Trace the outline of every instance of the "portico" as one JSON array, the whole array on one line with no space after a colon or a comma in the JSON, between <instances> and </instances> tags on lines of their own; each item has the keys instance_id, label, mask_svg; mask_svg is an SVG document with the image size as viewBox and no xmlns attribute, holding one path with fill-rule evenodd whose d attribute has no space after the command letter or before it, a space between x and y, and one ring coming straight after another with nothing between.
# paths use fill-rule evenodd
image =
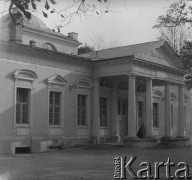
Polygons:
<instances>
[{"instance_id":1,"label":"portico","mask_svg":"<svg viewBox=\"0 0 192 180\"><path fill-rule=\"evenodd\" d=\"M1 104L0 108L1 122L0 130L1 134L0 139L0 154L13 154L21 151L28 152L44 152L50 149L58 149L78 145L85 145L91 142L97 144L115 142L130 147L154 147L159 142L165 145L175 146L179 144L183 146L189 142L187 138L191 136L192 120L191 122L192 113L191 92L186 87L184 83L184 68L178 56L166 41L157 41L100 50L82 54L77 54L80 43L76 33L69 33L67 37L60 33L57 33L46 27L41 20L34 16L29 20L24 20L23 25L16 28L8 14L0 18L2 34L0 38L0 62L1 74L0 78L1 86Z\"/></svg>"},{"instance_id":2,"label":"portico","mask_svg":"<svg viewBox=\"0 0 192 180\"><path fill-rule=\"evenodd\" d=\"M155 63L148 57L150 60L146 59L144 60L136 58L133 56L128 56L120 59L116 58L105 61L98 61L95 63L94 76L99 81L100 89L97 85L93 87L93 98L94 102L93 109L93 124L95 124L95 116L100 123L100 111L95 107L99 107L99 94L102 94L102 89L105 88L110 93L109 102L110 117L108 119L108 125L105 129L105 131L111 141L129 143L129 141L140 139L137 136L139 129L143 124L143 139L153 140L157 138L166 139L172 139L185 136L185 125L184 118L185 120L184 103L184 82L183 78L184 72L181 68L181 64L176 61L172 63L175 65L170 66L169 59L167 59L167 65L162 65L156 62ZM173 117L171 103L171 94L173 90L177 97L176 101L177 107L175 107L178 117L176 122ZM101 132L102 127L93 125L94 132ZM153 94L157 91L161 93L161 94L158 98ZM103 136L98 134L99 139ZM174 130L172 124L174 123Z\"/></svg>"}]
</instances>

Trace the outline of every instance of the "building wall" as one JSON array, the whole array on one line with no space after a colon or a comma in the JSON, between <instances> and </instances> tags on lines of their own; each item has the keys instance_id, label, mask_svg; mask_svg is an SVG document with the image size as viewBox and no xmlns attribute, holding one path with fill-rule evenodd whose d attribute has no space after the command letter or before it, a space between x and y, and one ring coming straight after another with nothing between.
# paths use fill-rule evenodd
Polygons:
<instances>
[{"instance_id":1,"label":"building wall","mask_svg":"<svg viewBox=\"0 0 192 180\"><path fill-rule=\"evenodd\" d=\"M45 48L43 47L44 43L50 43L55 46L56 50L59 52L61 52L69 54L77 54L78 49L78 45L76 45L72 43L68 40L68 43L66 39L65 42L60 36L60 39L58 39L54 37L46 35L42 32L43 33L33 33L29 32L24 29L23 31L22 42L24 44L30 45L29 44L29 42L32 40L36 42L36 47Z\"/></svg>"},{"instance_id":2,"label":"building wall","mask_svg":"<svg viewBox=\"0 0 192 180\"><path fill-rule=\"evenodd\" d=\"M0 57L0 83L1 93L0 97L1 101L0 106L0 118L1 122L0 129L0 153L7 154L14 153L16 147L31 147L32 152L40 152L49 150L49 146L71 146L77 144L90 142L91 132L90 133L91 107L88 116L88 126L84 129L77 127L76 104L77 97L77 92L89 94L89 98L91 97L91 88L76 87L75 83L81 78L91 80L91 67L83 63L81 64L67 63L67 57L63 61L59 58L54 60L50 57L49 58L28 53L19 54L19 51L10 51L2 50ZM31 127L23 125L19 125L15 124L15 109L16 87L22 87L31 88ZM49 112L49 90L57 91L58 90L63 93L62 100L63 101L62 108L62 125L59 127L49 126L49 120L48 116ZM33 83L21 80L16 80L13 76L14 72L19 69L25 69L30 70L36 73L38 77ZM67 82L64 86L49 85L46 80L57 73L64 78Z\"/></svg>"}]
</instances>

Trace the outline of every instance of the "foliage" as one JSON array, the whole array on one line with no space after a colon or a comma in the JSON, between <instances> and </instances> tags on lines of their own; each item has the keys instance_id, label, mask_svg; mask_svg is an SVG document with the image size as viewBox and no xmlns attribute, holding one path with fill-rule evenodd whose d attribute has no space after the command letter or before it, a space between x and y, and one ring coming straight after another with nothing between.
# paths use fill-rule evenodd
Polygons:
<instances>
[{"instance_id":1,"label":"foliage","mask_svg":"<svg viewBox=\"0 0 192 180\"><path fill-rule=\"evenodd\" d=\"M181 49L180 54L180 58L182 61L187 72L185 76L185 79L186 83L190 89L191 87L192 89L192 42L190 41L186 41L185 40L184 45Z\"/></svg>"},{"instance_id":2,"label":"foliage","mask_svg":"<svg viewBox=\"0 0 192 180\"><path fill-rule=\"evenodd\" d=\"M69 3L66 7L62 7L64 8L59 10L54 5L58 4L59 1L55 0L10 0L9 13L13 21L16 25L20 24L22 21L18 20L18 13L16 16L12 11L14 7L17 7L22 14L23 14L25 18L30 19L33 12L43 13L42 14L46 19L51 14L56 14L60 16L63 20L61 22L58 26L58 29L63 27L64 25L62 24L63 22L67 22L66 24L70 23L73 19L76 16L80 16L84 15L85 16L90 15L90 13L94 12L98 15L102 14L103 12L106 13L109 11L108 8L108 4L110 0L95 0L91 1L85 0L69 0L70 4L69 6ZM67 2L61 2L60 0L60 4L61 3L67 4ZM42 6L45 8L41 9L41 7Z\"/></svg>"},{"instance_id":3,"label":"foliage","mask_svg":"<svg viewBox=\"0 0 192 180\"><path fill-rule=\"evenodd\" d=\"M85 43L85 45L78 48L78 54L82 54L87 53L94 51L94 48L90 46Z\"/></svg>"},{"instance_id":4,"label":"foliage","mask_svg":"<svg viewBox=\"0 0 192 180\"><path fill-rule=\"evenodd\" d=\"M167 41L174 50L179 54L181 49L184 44L184 41L192 37L192 30L190 25L181 24L175 27L162 27L158 28L159 32L159 36L158 38L159 40L163 40Z\"/></svg>"},{"instance_id":5,"label":"foliage","mask_svg":"<svg viewBox=\"0 0 192 180\"><path fill-rule=\"evenodd\" d=\"M94 35L91 39L92 45L94 50L96 51L108 48L111 48L118 47L119 43L119 41L115 39L109 40L107 40L105 36L102 34L98 34Z\"/></svg>"},{"instance_id":6,"label":"foliage","mask_svg":"<svg viewBox=\"0 0 192 180\"><path fill-rule=\"evenodd\" d=\"M170 44L175 51L179 54L181 49L184 44L184 40L185 42L190 36L191 38L192 30L192 0L178 0L178 1L171 4L164 15L160 15L157 19L157 24L152 28L155 28L159 30L160 35L158 39L165 40Z\"/></svg>"},{"instance_id":7,"label":"foliage","mask_svg":"<svg viewBox=\"0 0 192 180\"><path fill-rule=\"evenodd\" d=\"M192 32L192 0L180 0L176 2L171 4L168 9L164 15L160 15L157 20L157 24L153 27L158 29L160 33L160 39L166 40L173 48L179 55L183 63L186 70L185 79L186 83L190 89L192 86L192 42L188 41L187 40L191 38Z\"/></svg>"},{"instance_id":8,"label":"foliage","mask_svg":"<svg viewBox=\"0 0 192 180\"><path fill-rule=\"evenodd\" d=\"M157 20L157 24L153 27L155 28L164 27L175 27L181 24L192 23L192 0L178 0L180 1L171 4L168 10L167 10L165 15L160 15Z\"/></svg>"}]
</instances>

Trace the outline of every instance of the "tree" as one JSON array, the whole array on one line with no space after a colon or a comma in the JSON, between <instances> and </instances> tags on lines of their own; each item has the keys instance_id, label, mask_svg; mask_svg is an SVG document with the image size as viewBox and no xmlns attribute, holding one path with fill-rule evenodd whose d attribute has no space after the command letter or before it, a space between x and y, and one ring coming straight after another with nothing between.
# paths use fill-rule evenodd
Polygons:
<instances>
[{"instance_id":1,"label":"tree","mask_svg":"<svg viewBox=\"0 0 192 180\"><path fill-rule=\"evenodd\" d=\"M157 23L153 28L159 29L160 35L159 39L164 40L165 40L172 46L174 50L178 53L180 52L181 48L184 44L184 40L185 42L190 36L191 38L192 30L192 5L192 0L178 0L180 1L171 4L164 15L160 15L157 20Z\"/></svg>"},{"instance_id":2,"label":"tree","mask_svg":"<svg viewBox=\"0 0 192 180\"><path fill-rule=\"evenodd\" d=\"M102 34L97 34L96 36L95 34L91 40L92 44L94 50L96 51L108 48L113 48L118 46L119 45L119 41L115 39L109 40L110 41L106 40L106 37Z\"/></svg>"},{"instance_id":3,"label":"tree","mask_svg":"<svg viewBox=\"0 0 192 180\"><path fill-rule=\"evenodd\" d=\"M185 40L184 45L181 49L180 54L180 58L182 61L187 72L185 75L185 79L186 83L188 86L188 88L192 88L192 41L186 41Z\"/></svg>"},{"instance_id":4,"label":"tree","mask_svg":"<svg viewBox=\"0 0 192 180\"><path fill-rule=\"evenodd\" d=\"M191 27L188 26L183 24L178 25L180 26L172 27L159 27L158 29L159 31L159 35L158 39L161 40L166 40L179 55L181 49L184 44L185 43L183 42L192 37L192 31Z\"/></svg>"},{"instance_id":5,"label":"tree","mask_svg":"<svg viewBox=\"0 0 192 180\"><path fill-rule=\"evenodd\" d=\"M157 24L153 27L160 30L161 36L162 39L167 40L178 53L182 62L183 62L184 66L186 70L185 79L185 81L189 88L191 88L192 86L192 42L186 40L190 39L192 32L192 0L179 0L179 1L172 4L170 6L164 15L159 16L157 20Z\"/></svg>"},{"instance_id":6,"label":"tree","mask_svg":"<svg viewBox=\"0 0 192 180\"><path fill-rule=\"evenodd\" d=\"M192 0L178 0L180 1L171 4L168 10L167 10L165 15L160 15L157 20L157 25L153 26L156 28L161 27L175 27L181 24L192 23Z\"/></svg>"},{"instance_id":7,"label":"tree","mask_svg":"<svg viewBox=\"0 0 192 180\"><path fill-rule=\"evenodd\" d=\"M22 20L21 15L26 18L30 20L34 12L42 13L45 18L46 18L51 14L57 14L63 19L61 23L61 24L58 25L58 29L71 22L75 16L80 16L84 15L85 16L89 15L94 12L99 15L103 13L107 13L109 11L108 8L108 4L110 0L95 0L91 1L85 0L70 0L71 4L67 4L63 1L62 3L65 3L66 5L67 6L62 9L58 10L54 6L59 2L56 0L8 0L9 2L10 1L9 11L10 17L11 17L13 22L17 25L21 24L23 19ZM19 11L18 13L13 12L13 8L14 8L17 7ZM7 2L7 0L1 0L0 1L2 1ZM67 24L63 24L64 21ZM42 6L43 4L43 8L41 8Z\"/></svg>"},{"instance_id":8,"label":"tree","mask_svg":"<svg viewBox=\"0 0 192 180\"><path fill-rule=\"evenodd\" d=\"M94 51L94 48L90 46L85 43L85 45L78 48L78 54L82 54L87 53Z\"/></svg>"}]
</instances>

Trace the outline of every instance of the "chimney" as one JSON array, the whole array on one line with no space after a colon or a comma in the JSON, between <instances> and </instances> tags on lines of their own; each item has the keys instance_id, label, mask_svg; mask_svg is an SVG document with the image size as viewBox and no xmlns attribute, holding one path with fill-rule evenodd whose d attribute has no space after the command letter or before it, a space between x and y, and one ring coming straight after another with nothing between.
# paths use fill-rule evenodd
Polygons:
<instances>
[{"instance_id":1,"label":"chimney","mask_svg":"<svg viewBox=\"0 0 192 180\"><path fill-rule=\"evenodd\" d=\"M78 41L78 33L73 32L69 32L71 33L68 33L68 37L69 37L77 41Z\"/></svg>"},{"instance_id":2,"label":"chimney","mask_svg":"<svg viewBox=\"0 0 192 180\"><path fill-rule=\"evenodd\" d=\"M14 8L12 11L13 15L18 21L21 21L21 23L17 25L11 20L10 25L9 23L10 31L10 41L20 43L22 42L22 22L23 16L18 8Z\"/></svg>"}]
</instances>

